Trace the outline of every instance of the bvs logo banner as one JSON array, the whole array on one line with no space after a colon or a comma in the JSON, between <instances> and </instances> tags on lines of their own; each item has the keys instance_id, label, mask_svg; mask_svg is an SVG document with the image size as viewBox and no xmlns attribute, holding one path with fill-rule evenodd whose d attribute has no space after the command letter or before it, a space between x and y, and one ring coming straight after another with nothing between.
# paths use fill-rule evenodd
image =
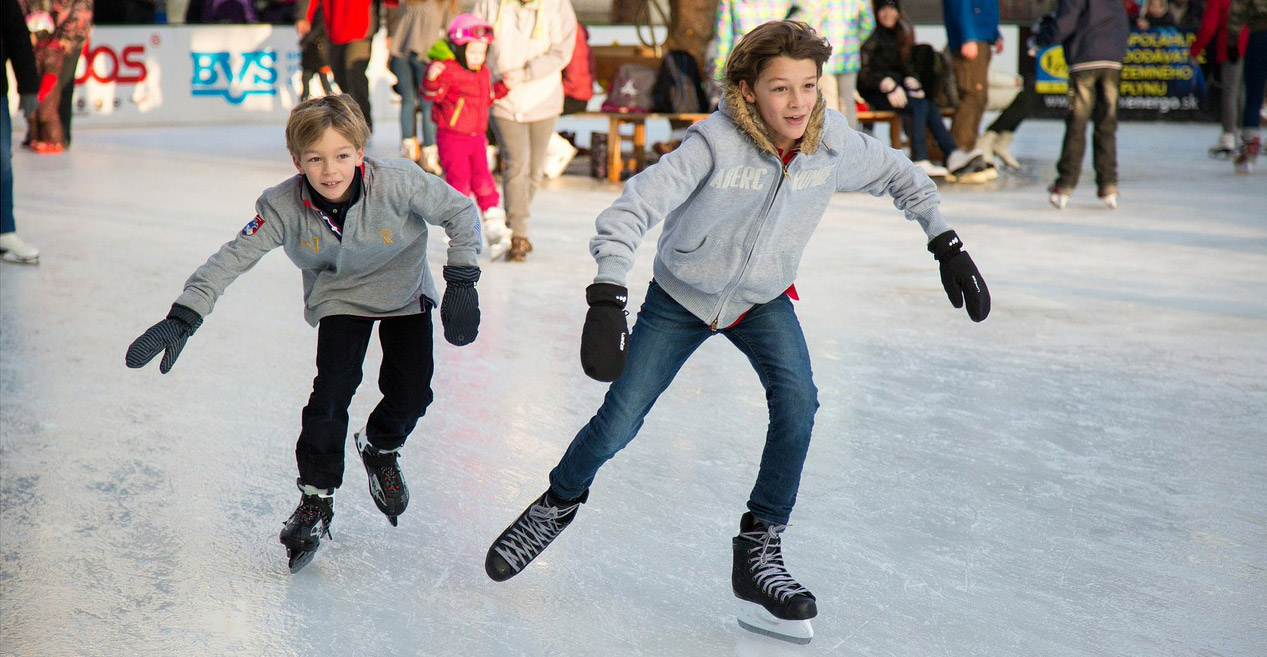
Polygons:
<instances>
[{"instance_id":1,"label":"bvs logo banner","mask_svg":"<svg viewBox=\"0 0 1267 657\"><path fill-rule=\"evenodd\" d=\"M237 53L226 51L191 51L192 65L191 93L195 96L221 96L234 105L241 104L249 95L277 95L277 52L271 48Z\"/></svg>"}]
</instances>

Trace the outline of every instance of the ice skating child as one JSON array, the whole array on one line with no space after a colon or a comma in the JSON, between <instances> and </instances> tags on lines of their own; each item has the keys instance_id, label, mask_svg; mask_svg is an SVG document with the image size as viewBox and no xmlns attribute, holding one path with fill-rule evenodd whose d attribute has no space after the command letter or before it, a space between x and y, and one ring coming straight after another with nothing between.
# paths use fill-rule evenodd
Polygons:
<instances>
[{"instance_id":1,"label":"ice skating child","mask_svg":"<svg viewBox=\"0 0 1267 657\"><path fill-rule=\"evenodd\" d=\"M461 193L474 196L484 218L484 232L489 244L492 258L496 259L509 250L511 237L494 179L487 163L487 135L489 112L493 101L506 95L510 89L505 81L492 82L490 70L485 64L487 50L494 37L492 26L480 17L470 13L457 15L448 27L447 39L437 41L427 54L431 61L422 86L425 97L433 102L432 111L437 127L436 140L445 180Z\"/></svg>"},{"instance_id":2,"label":"ice skating child","mask_svg":"<svg viewBox=\"0 0 1267 657\"><path fill-rule=\"evenodd\" d=\"M803 22L783 20L760 25L741 39L728 60L720 110L688 130L683 144L627 183L620 198L598 216L590 249L597 262L597 276L585 292L589 308L581 338L581 362L587 376L612 383L597 414L580 430L549 477L549 487L492 543L485 560L489 577L501 582L519 573L573 521L600 467L633 439L649 410L691 354L707 339L720 333L749 358L765 390L770 420L759 472L733 542L732 586L741 606L742 626L804 643L813 635L809 620L817 613L814 595L790 576L782 561L781 538L795 501L818 401L805 340L793 306L795 275L803 252L835 192L865 190L875 195L887 194L929 237L928 248L940 263L942 282L954 307L964 306L974 321L984 321L991 307L988 290L974 263L941 216L935 183L905 156L850 128L842 114L827 110L815 84L832 47ZM626 279L642 237L659 222L664 222L654 262L654 275L631 335L625 330Z\"/></svg>"},{"instance_id":3,"label":"ice skating child","mask_svg":"<svg viewBox=\"0 0 1267 657\"><path fill-rule=\"evenodd\" d=\"M459 347L476 339L480 316L475 286L481 272L475 264L479 246L478 213L469 199L406 159L377 160L363 156L370 130L354 100L345 94L313 98L294 107L286 125L286 143L299 174L265 191L256 202L256 216L190 277L166 317L133 342L125 355L127 367L140 368L164 351L159 371L166 374L226 288L274 248L281 247L302 272L305 319L317 329L316 374L308 404L303 410L296 452L301 500L280 534L293 572L309 563L323 536L329 536L334 492L342 483L349 403L362 378L362 362L376 321L383 354L378 383L383 397L355 438L376 504L393 524L409 503L408 489L399 469L397 454L432 400L433 314L437 295L427 258L428 224L442 227L450 239L443 276L447 284L440 310L445 339Z\"/></svg>"}]
</instances>

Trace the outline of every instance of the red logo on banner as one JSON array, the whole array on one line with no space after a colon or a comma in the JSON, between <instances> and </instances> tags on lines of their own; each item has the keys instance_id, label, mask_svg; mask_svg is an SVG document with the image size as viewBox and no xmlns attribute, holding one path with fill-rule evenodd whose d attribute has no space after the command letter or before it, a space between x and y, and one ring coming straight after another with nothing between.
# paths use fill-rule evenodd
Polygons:
<instances>
[{"instance_id":1,"label":"red logo on banner","mask_svg":"<svg viewBox=\"0 0 1267 657\"><path fill-rule=\"evenodd\" d=\"M75 80L76 84L84 84L89 78L104 83L134 84L144 81L147 76L147 68L145 64L145 45L141 44L126 45L117 51L112 45L94 45L90 42L85 44L84 53L85 66L83 74Z\"/></svg>"}]
</instances>

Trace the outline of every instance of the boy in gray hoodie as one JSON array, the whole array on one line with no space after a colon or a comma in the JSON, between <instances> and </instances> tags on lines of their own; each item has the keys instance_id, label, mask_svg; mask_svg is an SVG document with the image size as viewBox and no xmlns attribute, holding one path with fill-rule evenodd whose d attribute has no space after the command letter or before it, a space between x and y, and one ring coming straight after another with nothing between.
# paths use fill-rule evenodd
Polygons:
<instances>
[{"instance_id":1,"label":"boy in gray hoodie","mask_svg":"<svg viewBox=\"0 0 1267 657\"><path fill-rule=\"evenodd\" d=\"M893 196L896 206L924 230L950 300L979 322L989 313L989 293L975 265L939 213L936 185L902 154L849 127L843 115L826 109L816 83L832 47L804 23L784 20L765 23L742 38L728 60L722 109L691 128L678 148L628 182L621 197L597 217L597 234L590 244L599 272L585 293L590 306L582 332L581 358L584 371L596 380L613 382L596 416L581 429L550 476L550 486L491 546L486 557L486 573L497 582L509 579L526 567L574 518L599 468L633 439L648 411L692 353L708 338L720 332L748 357L766 390L770 422L757 480L733 541L732 587L740 602L739 623L747 629L808 643L817 606L813 594L794 580L783 566L780 539L794 505L818 400L803 334L790 300L796 298L793 282L803 252L835 191L862 191ZM631 336L625 328L626 276L643 235L659 222L665 222L654 263L654 276Z\"/></svg>"},{"instance_id":2,"label":"boy in gray hoodie","mask_svg":"<svg viewBox=\"0 0 1267 657\"><path fill-rule=\"evenodd\" d=\"M190 276L167 316L132 343L126 354L127 367L140 368L164 351L159 372L167 373L192 335L231 282L254 266L266 253L279 246L302 272L306 320L317 329L317 372L296 447L301 501L280 534L293 573L309 562L333 520L333 493L342 483L349 403L362 378L362 363L376 321L383 354L378 383L383 397L356 438L374 500L394 527L408 503L408 492L397 462L397 454L432 400L433 348L431 311L438 296L427 263L428 224L442 227L450 239L443 273L447 286L440 308L446 341L461 347L475 339L480 318L477 292L480 215L471 200L406 159L380 160L363 157L370 130L350 95L311 98L292 109L286 129L286 143L299 174L265 191L256 202L256 217Z\"/></svg>"}]
</instances>

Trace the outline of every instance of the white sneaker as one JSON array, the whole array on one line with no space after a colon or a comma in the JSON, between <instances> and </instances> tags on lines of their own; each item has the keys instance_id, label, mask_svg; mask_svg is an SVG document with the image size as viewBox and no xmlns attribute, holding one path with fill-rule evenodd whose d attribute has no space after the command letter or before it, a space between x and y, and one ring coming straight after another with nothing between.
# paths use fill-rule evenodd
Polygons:
<instances>
[{"instance_id":1,"label":"white sneaker","mask_svg":"<svg viewBox=\"0 0 1267 657\"><path fill-rule=\"evenodd\" d=\"M0 256L5 261L23 264L38 264L40 254L39 250L23 241L13 232L0 234Z\"/></svg>"},{"instance_id":2,"label":"white sneaker","mask_svg":"<svg viewBox=\"0 0 1267 657\"><path fill-rule=\"evenodd\" d=\"M420 148L416 138L408 138L402 140L402 144L399 156L405 158L415 161L419 160Z\"/></svg>"},{"instance_id":3,"label":"white sneaker","mask_svg":"<svg viewBox=\"0 0 1267 657\"><path fill-rule=\"evenodd\" d=\"M913 164L923 170L930 178L937 177L944 177L948 175L948 170L944 167L932 163L928 160L913 161Z\"/></svg>"}]
</instances>

